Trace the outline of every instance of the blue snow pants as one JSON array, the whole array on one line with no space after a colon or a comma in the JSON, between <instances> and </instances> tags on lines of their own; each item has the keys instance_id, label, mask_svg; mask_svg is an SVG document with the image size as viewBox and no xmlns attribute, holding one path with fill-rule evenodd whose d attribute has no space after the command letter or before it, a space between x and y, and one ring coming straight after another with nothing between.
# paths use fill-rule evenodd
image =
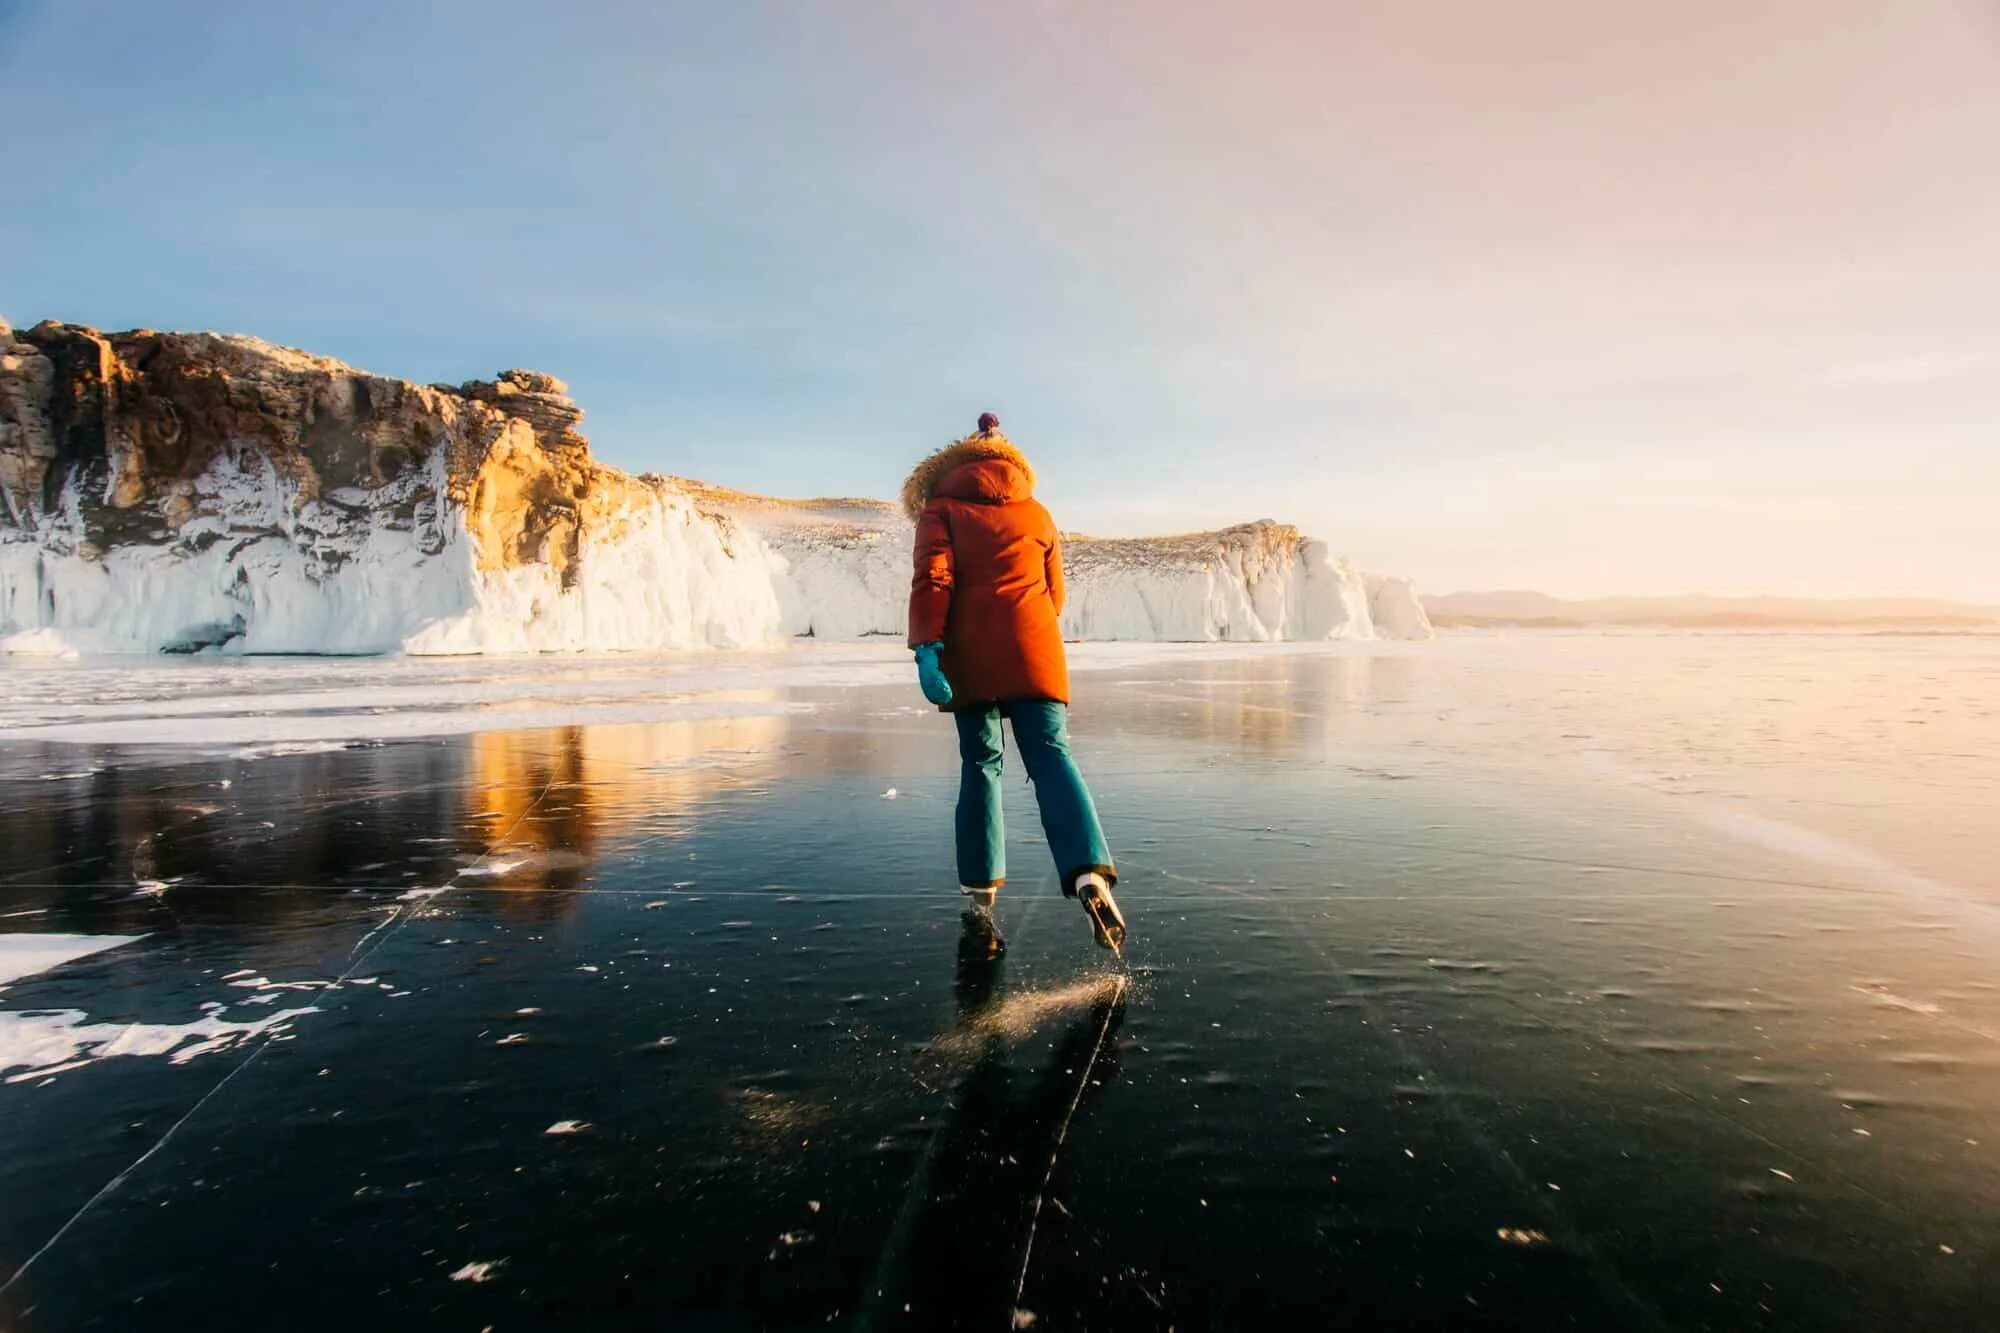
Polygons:
<instances>
[{"instance_id":1,"label":"blue snow pants","mask_svg":"<svg viewBox=\"0 0 2000 1333\"><path fill-rule=\"evenodd\" d=\"M1076 878L1094 869L1113 883L1117 877L1091 796L1070 752L1065 704L1035 700L963 708L955 712L963 768L955 821L958 874L963 888L998 887L1006 878L1001 782L1003 749L1002 719L1011 718L1019 754L1034 788L1043 828L1064 892L1073 896Z\"/></svg>"}]
</instances>

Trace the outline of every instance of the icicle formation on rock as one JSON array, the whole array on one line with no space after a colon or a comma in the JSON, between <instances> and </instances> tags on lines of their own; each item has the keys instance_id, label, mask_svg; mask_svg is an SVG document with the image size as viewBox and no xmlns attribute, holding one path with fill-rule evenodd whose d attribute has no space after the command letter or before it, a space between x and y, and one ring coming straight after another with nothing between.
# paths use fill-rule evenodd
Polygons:
<instances>
[{"instance_id":1,"label":"icicle formation on rock","mask_svg":"<svg viewBox=\"0 0 2000 1333\"><path fill-rule=\"evenodd\" d=\"M142 331L114 334L49 322L0 342L0 630L46 630L23 645L92 650L191 650L211 645L272 652L458 652L663 648L760 643L778 631L778 609L763 551L726 520L699 513L679 486L597 465L576 426L582 415L556 378L519 369L454 388L403 383L249 338Z\"/></svg>"},{"instance_id":2,"label":"icicle formation on rock","mask_svg":"<svg viewBox=\"0 0 2000 1333\"><path fill-rule=\"evenodd\" d=\"M112 334L48 321L20 334L0 325L0 651L33 652L204 650L328 653L630 650L749 645L788 635L901 634L910 532L893 508L870 501L777 502L596 464L562 381L525 369L458 386L417 386L246 337L141 331ZM1081 638L1252 639L1428 635L1429 627L1407 583L1364 579L1295 529L1262 522L1217 533L1141 542L1072 542L1069 634Z\"/></svg>"}]
</instances>

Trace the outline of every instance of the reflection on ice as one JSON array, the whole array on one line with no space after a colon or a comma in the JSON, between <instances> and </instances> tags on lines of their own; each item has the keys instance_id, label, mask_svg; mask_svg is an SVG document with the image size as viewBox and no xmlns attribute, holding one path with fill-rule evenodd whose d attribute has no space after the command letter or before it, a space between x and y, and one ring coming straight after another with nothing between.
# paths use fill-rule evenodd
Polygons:
<instances>
[{"instance_id":1,"label":"reflection on ice","mask_svg":"<svg viewBox=\"0 0 2000 1333\"><path fill-rule=\"evenodd\" d=\"M0 753L13 802L0 854L0 925L151 939L16 982L0 999L10 1043L37 1046L0 1089L0 1259L33 1253L82 1208L82 1220L0 1299L0 1324L30 1303L50 1327L123 1326L138 1301L160 1327L229 1322L235 1309L292 1311L304 1326L509 1326L610 1312L637 1326L996 1328L1031 1310L1042 1328L1289 1328L1306 1309L1332 1323L1417 1327L1980 1328L1996 1297L2000 998L1990 817L2000 790L1988 647L1900 642L1811 648L1874 662L1881 684L1846 711L1765 705L1784 725L1721 724L1749 669L1811 677L1818 660L1773 642L1607 644L1439 643L1419 658L1290 653L1132 658L1122 673L1078 671L1076 735L1126 874L1135 927L1128 994L1048 880L1029 804L1014 806L1005 942L962 940L950 855L951 727L898 693L774 679L771 698L812 712L529 729L246 759L181 750L18 745ZM671 689L644 663L488 664L314 664L342 689L512 684L576 706L635 704ZM286 1232L241 1221L297 1208L373 1282L328 1286ZM1898 713L1950 661L1968 740L1945 748ZM183 1261L228 1241L233 1306L220 1310ZM1709 802L1865 850L1877 860L1702 813ZM91 1203L230 1069L241 1071L120 1187ZM236 663L252 695L302 679L299 669ZM203 1054L288 1037L252 1064ZM83 697L14 713L87 720ZM292 979L367 971L334 991ZM174 671L132 689L171 694Z\"/></svg>"}]
</instances>

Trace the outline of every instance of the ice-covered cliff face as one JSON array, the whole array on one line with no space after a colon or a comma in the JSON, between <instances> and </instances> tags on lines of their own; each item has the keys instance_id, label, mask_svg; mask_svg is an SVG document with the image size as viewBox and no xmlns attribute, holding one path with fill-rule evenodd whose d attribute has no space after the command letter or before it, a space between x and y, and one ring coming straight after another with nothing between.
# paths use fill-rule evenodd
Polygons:
<instances>
[{"instance_id":1,"label":"ice-covered cliff face","mask_svg":"<svg viewBox=\"0 0 2000 1333\"><path fill-rule=\"evenodd\" d=\"M1345 560L1331 555L1323 542L1307 538L1295 528L1266 520L1219 531L1163 538L1067 541L1065 548L1070 579L1069 603L1063 615L1066 632L1089 638L1183 640L1314 640L1375 637L1376 629L1361 576Z\"/></svg>"},{"instance_id":2,"label":"ice-covered cliff face","mask_svg":"<svg viewBox=\"0 0 2000 1333\"><path fill-rule=\"evenodd\" d=\"M1211 532L1139 540L1067 536L1064 549L1069 599L1061 620L1066 638L1084 640L1261 641L1431 637L1431 628L1410 582L1366 576L1293 527L1266 520ZM903 633L913 527L892 504L851 500L779 501L690 483L702 507L731 517L760 538L785 567L777 580L785 633L829 637Z\"/></svg>"},{"instance_id":3,"label":"ice-covered cliff face","mask_svg":"<svg viewBox=\"0 0 2000 1333\"><path fill-rule=\"evenodd\" d=\"M0 631L51 630L24 643L101 650L188 650L212 645L257 652L474 652L675 647L761 643L777 632L778 607L765 552L724 517L698 512L682 487L595 464L576 426L582 415L553 377L520 370L457 387L413 385L247 338L137 331L113 335L48 322L0 341Z\"/></svg>"},{"instance_id":4,"label":"ice-covered cliff face","mask_svg":"<svg viewBox=\"0 0 2000 1333\"><path fill-rule=\"evenodd\" d=\"M454 387L413 385L244 337L140 331L112 334L49 322L19 334L0 326L0 646L19 651L485 652L649 649L748 645L796 634L843 638L902 631L911 530L889 506L869 501L779 502L599 465L576 429L582 414L555 378L523 370ZM1365 580L1292 529L1269 523L1160 541L1072 541L1068 633L1077 638L1259 639L1428 635L1428 623L1405 583Z\"/></svg>"}]
</instances>

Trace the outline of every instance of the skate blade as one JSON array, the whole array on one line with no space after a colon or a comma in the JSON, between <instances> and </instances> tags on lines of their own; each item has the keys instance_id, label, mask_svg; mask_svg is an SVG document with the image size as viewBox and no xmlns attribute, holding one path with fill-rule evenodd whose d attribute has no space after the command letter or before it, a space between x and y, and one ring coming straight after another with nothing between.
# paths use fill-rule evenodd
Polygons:
<instances>
[{"instance_id":1,"label":"skate blade","mask_svg":"<svg viewBox=\"0 0 2000 1333\"><path fill-rule=\"evenodd\" d=\"M1126 933L1125 921L1107 891L1089 891L1084 896L1084 906L1091 920L1097 944L1122 959L1122 946Z\"/></svg>"}]
</instances>

